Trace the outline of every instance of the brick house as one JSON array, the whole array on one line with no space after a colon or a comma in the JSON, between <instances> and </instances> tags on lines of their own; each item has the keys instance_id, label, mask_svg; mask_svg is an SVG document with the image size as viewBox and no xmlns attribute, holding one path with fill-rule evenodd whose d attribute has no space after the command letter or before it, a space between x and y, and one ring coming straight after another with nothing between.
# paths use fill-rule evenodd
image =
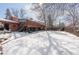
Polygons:
<instances>
[{"instance_id":1,"label":"brick house","mask_svg":"<svg viewBox=\"0 0 79 59\"><path fill-rule=\"evenodd\" d=\"M33 30L45 30L46 26L44 24L34 21L33 21L29 19L30 20L26 19L18 19L17 17L13 16L11 16L8 21L8 19L2 19L0 20L1 24L3 24L5 28L5 29L13 31L19 31L30 30L28 29ZM2 20L2 21L1 22L1 20ZM6 21L3 21L4 20Z\"/></svg>"},{"instance_id":2,"label":"brick house","mask_svg":"<svg viewBox=\"0 0 79 59\"><path fill-rule=\"evenodd\" d=\"M17 31L19 26L19 21L17 17L13 16L12 17L11 15L10 20L17 22L18 23L10 23L9 28L13 31Z\"/></svg>"},{"instance_id":3,"label":"brick house","mask_svg":"<svg viewBox=\"0 0 79 59\"><path fill-rule=\"evenodd\" d=\"M8 29L12 30L16 30L16 27L14 25L19 23L17 22L12 20L4 19L0 18L0 28L2 26L3 27L7 30L10 30Z\"/></svg>"},{"instance_id":4,"label":"brick house","mask_svg":"<svg viewBox=\"0 0 79 59\"><path fill-rule=\"evenodd\" d=\"M44 30L45 29L45 25L34 21L28 20L26 20L25 25L26 29L30 29L37 30Z\"/></svg>"},{"instance_id":5,"label":"brick house","mask_svg":"<svg viewBox=\"0 0 79 59\"><path fill-rule=\"evenodd\" d=\"M20 19L20 24L19 22L20 26L19 24L20 28L23 27L25 31L26 30L30 30L28 29L33 30L35 30L33 31L38 30L44 30L45 29L45 25L41 23L34 21L33 21L29 19L30 20L26 19Z\"/></svg>"}]
</instances>

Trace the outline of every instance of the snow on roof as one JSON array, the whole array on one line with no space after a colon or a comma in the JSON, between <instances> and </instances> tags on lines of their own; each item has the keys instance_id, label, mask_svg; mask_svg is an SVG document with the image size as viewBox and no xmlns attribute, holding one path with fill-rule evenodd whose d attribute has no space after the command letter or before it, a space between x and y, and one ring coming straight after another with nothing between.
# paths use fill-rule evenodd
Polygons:
<instances>
[{"instance_id":1,"label":"snow on roof","mask_svg":"<svg viewBox=\"0 0 79 59\"><path fill-rule=\"evenodd\" d=\"M41 25L45 25L45 24L39 21L40 22L33 20L26 20L28 21L32 21L30 22L36 23Z\"/></svg>"},{"instance_id":2,"label":"snow on roof","mask_svg":"<svg viewBox=\"0 0 79 59\"><path fill-rule=\"evenodd\" d=\"M39 23L43 25L46 25L44 24L45 22L44 21L32 19L33 20L29 19L25 18L27 19L19 19L20 22L25 22L26 20L33 21Z\"/></svg>"},{"instance_id":3,"label":"snow on roof","mask_svg":"<svg viewBox=\"0 0 79 59\"><path fill-rule=\"evenodd\" d=\"M24 34L26 35L17 39L14 39L3 45L3 52L4 54L8 54L11 55L9 54L13 55L11 54L16 55L16 54L18 55L22 54L21 55L31 54L30 55L34 54L35 55L39 54L40 56L40 54L45 55L43 54L47 55L50 54L48 55L52 54L57 55L55 54L60 55L65 55L69 54L70 55L75 54L79 54L79 47L78 49L79 45L79 37L76 36L72 34L66 32L60 31L46 31L48 32L44 31L39 31L41 32L36 33L38 32L30 34ZM18 31L18 35L21 35L19 33Z\"/></svg>"},{"instance_id":4,"label":"snow on roof","mask_svg":"<svg viewBox=\"0 0 79 59\"><path fill-rule=\"evenodd\" d=\"M46 22L39 20L31 20L37 22L41 24L44 24Z\"/></svg>"},{"instance_id":5,"label":"snow on roof","mask_svg":"<svg viewBox=\"0 0 79 59\"><path fill-rule=\"evenodd\" d=\"M17 23L18 23L18 22L6 19L0 18L0 21L5 22Z\"/></svg>"}]
</instances>

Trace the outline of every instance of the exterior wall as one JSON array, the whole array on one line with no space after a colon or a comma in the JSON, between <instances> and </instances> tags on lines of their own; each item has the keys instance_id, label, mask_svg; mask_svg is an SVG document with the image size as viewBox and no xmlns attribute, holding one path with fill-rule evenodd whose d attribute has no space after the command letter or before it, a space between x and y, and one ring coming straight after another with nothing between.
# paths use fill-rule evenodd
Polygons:
<instances>
[{"instance_id":1,"label":"exterior wall","mask_svg":"<svg viewBox=\"0 0 79 59\"><path fill-rule=\"evenodd\" d=\"M18 23L11 23L1 22L0 20L0 25L3 25L5 28L6 24L9 25L9 29L13 31L16 31L18 28Z\"/></svg>"},{"instance_id":2,"label":"exterior wall","mask_svg":"<svg viewBox=\"0 0 79 59\"><path fill-rule=\"evenodd\" d=\"M46 26L41 24L34 21L26 21L25 24L22 25L26 27L26 29L29 28L42 29L44 30L46 27ZM19 23L12 23L6 22L8 23L4 22L0 22L0 23L4 25L7 24L9 25L9 30L13 31L17 31L19 27Z\"/></svg>"},{"instance_id":3,"label":"exterior wall","mask_svg":"<svg viewBox=\"0 0 79 59\"><path fill-rule=\"evenodd\" d=\"M12 31L16 31L17 30L19 26L18 27L18 23L9 23L9 29ZM18 22L19 22L18 18L15 16L11 16L10 19L11 20Z\"/></svg>"},{"instance_id":4,"label":"exterior wall","mask_svg":"<svg viewBox=\"0 0 79 59\"><path fill-rule=\"evenodd\" d=\"M29 20L25 22L25 26L28 28L31 28L29 27L34 28L39 29L37 28L41 29L45 29L45 26L40 24L40 23L35 22L33 21L29 21Z\"/></svg>"},{"instance_id":5,"label":"exterior wall","mask_svg":"<svg viewBox=\"0 0 79 59\"><path fill-rule=\"evenodd\" d=\"M10 24L12 23L9 24L9 29L12 31L17 31L18 27L18 24L17 23L13 24L14 23Z\"/></svg>"},{"instance_id":6,"label":"exterior wall","mask_svg":"<svg viewBox=\"0 0 79 59\"><path fill-rule=\"evenodd\" d=\"M13 16L9 18L11 19L9 20L17 21L18 22L19 21L17 17Z\"/></svg>"},{"instance_id":7,"label":"exterior wall","mask_svg":"<svg viewBox=\"0 0 79 59\"><path fill-rule=\"evenodd\" d=\"M18 23L13 23L15 24L12 23L0 22L0 25L3 25L5 28L6 23L7 24L9 25L9 29L13 31L16 31L18 28Z\"/></svg>"}]
</instances>

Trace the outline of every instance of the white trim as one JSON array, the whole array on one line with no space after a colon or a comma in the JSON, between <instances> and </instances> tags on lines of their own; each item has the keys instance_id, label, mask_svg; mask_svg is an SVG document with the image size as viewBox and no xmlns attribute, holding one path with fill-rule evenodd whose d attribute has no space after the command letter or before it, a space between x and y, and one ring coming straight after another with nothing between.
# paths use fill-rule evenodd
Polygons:
<instances>
[{"instance_id":1,"label":"white trim","mask_svg":"<svg viewBox=\"0 0 79 59\"><path fill-rule=\"evenodd\" d=\"M5 22L15 23L19 23L16 21L14 21L6 19L0 18L0 21Z\"/></svg>"}]
</instances>

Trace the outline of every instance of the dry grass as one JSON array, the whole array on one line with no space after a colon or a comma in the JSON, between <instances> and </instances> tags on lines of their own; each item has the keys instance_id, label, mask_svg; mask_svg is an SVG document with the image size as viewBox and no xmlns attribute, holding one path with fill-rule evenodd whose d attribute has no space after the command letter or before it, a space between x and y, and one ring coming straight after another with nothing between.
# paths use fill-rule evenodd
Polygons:
<instances>
[{"instance_id":1,"label":"dry grass","mask_svg":"<svg viewBox=\"0 0 79 59\"><path fill-rule=\"evenodd\" d=\"M79 36L79 31L76 31L71 28L66 28L65 31L66 31L73 34L77 36Z\"/></svg>"}]
</instances>

